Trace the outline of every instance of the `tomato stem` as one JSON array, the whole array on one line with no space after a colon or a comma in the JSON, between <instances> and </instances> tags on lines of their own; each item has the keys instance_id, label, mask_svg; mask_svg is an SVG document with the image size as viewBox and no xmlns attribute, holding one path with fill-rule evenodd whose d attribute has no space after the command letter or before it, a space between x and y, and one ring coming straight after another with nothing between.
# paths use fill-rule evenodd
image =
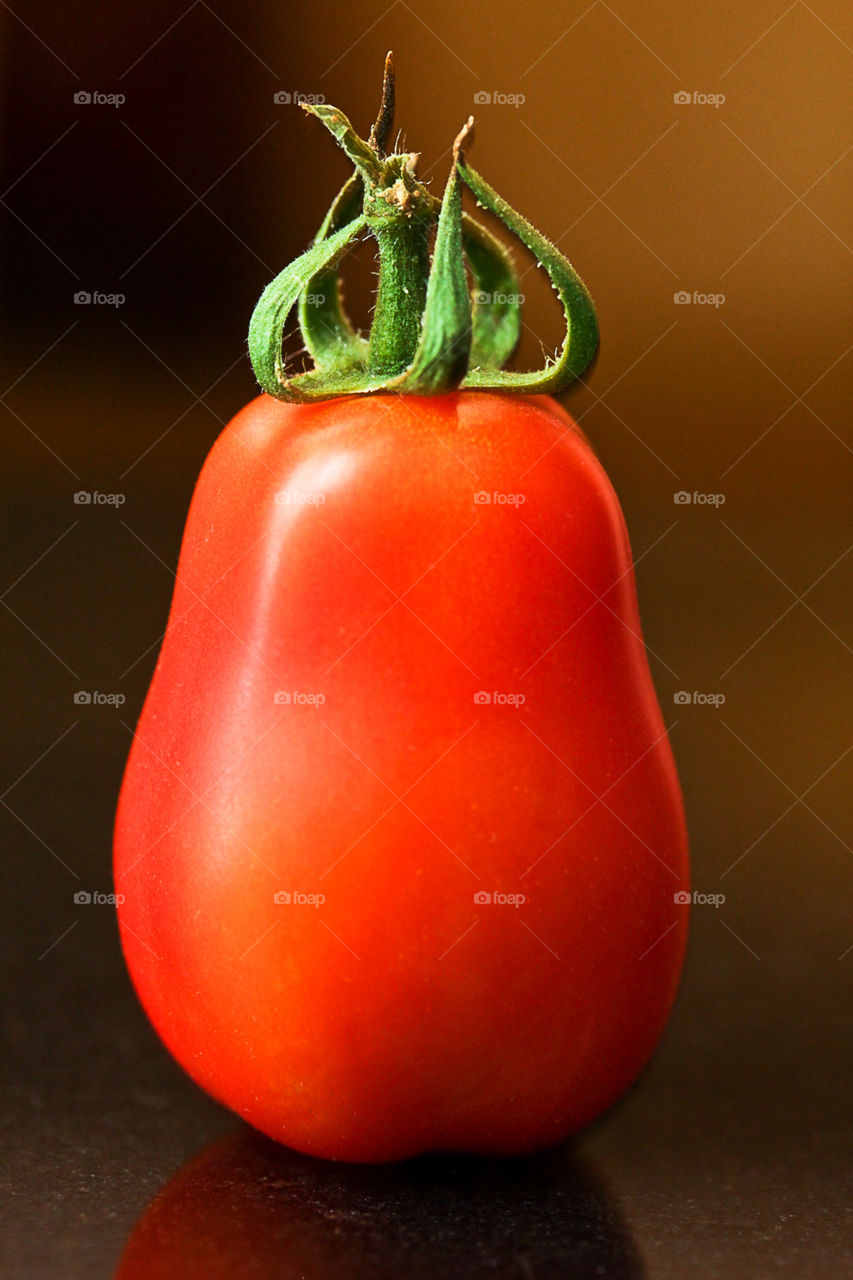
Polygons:
<instances>
[{"instance_id":1,"label":"tomato stem","mask_svg":"<svg viewBox=\"0 0 853 1280\"><path fill-rule=\"evenodd\" d=\"M369 135L368 144L380 158L385 158L386 146L394 122L396 92L395 91L394 51L387 51L383 75L382 97L377 117Z\"/></svg>"},{"instance_id":2,"label":"tomato stem","mask_svg":"<svg viewBox=\"0 0 853 1280\"><path fill-rule=\"evenodd\" d=\"M474 132L471 116L454 143L452 168L441 203L416 176L417 154L404 152L385 153L394 118L395 89L393 56L386 57L380 108L366 142L339 109L326 104L302 104L331 132L356 169L334 201L311 248L289 265L264 291L252 317L249 335L250 356L262 389L274 397L297 402L389 390L422 395L438 394L460 386L528 392L555 392L585 372L597 349L598 329L592 298L567 259L468 166L464 154ZM566 332L560 352L539 371L518 374L501 368L518 343L521 299L513 264L505 248L461 208L461 184L532 252L548 274L565 314ZM354 329L343 308L339 283L340 264L357 239L367 231L378 245L379 278L371 332L367 340ZM284 368L281 349L285 322L296 304L305 345L314 361L314 369L290 376ZM429 241L437 224L432 254Z\"/></svg>"},{"instance_id":3,"label":"tomato stem","mask_svg":"<svg viewBox=\"0 0 853 1280\"><path fill-rule=\"evenodd\" d=\"M367 225L377 240L379 255L379 278L374 316L369 339L368 364L372 373L392 377L403 374L412 362L418 343L430 269L429 235L434 218L432 210L421 201L422 211L410 211L405 206L413 195L401 184L399 189L391 188L393 195L386 208L367 216Z\"/></svg>"}]
</instances>

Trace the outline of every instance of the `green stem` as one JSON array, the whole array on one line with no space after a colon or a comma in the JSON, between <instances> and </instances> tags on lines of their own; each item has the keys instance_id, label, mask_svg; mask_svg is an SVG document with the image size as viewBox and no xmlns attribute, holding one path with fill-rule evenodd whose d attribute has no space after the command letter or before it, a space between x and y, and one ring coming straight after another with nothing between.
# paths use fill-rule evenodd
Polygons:
<instances>
[{"instance_id":1,"label":"green stem","mask_svg":"<svg viewBox=\"0 0 853 1280\"><path fill-rule=\"evenodd\" d=\"M368 365L372 374L393 377L404 372L412 362L418 343L430 269L429 224L423 219L403 216L380 228L370 227L377 239L379 252L379 279L374 316L369 341Z\"/></svg>"},{"instance_id":2,"label":"green stem","mask_svg":"<svg viewBox=\"0 0 853 1280\"><path fill-rule=\"evenodd\" d=\"M250 323L249 351L262 390L282 400L304 402L384 391L426 396L443 394L460 387L526 393L554 393L585 372L599 345L597 319L588 291L566 258L465 162L465 151L474 136L471 117L455 140L451 173L440 204L416 176L417 154L401 151L388 155L385 147L393 125L394 95L393 58L387 56L381 106L368 141L363 141L341 110L326 104L302 104L331 132L356 169L326 216L313 246L282 271L261 296ZM462 209L461 183L532 253L549 278L565 315L565 335L559 352L539 370L524 374L502 369L519 336L521 295L508 251ZM366 341L347 319L338 285L341 260L365 229L378 241L378 286L371 333ZM293 306L299 307L301 329L315 368L288 377L282 361L282 334ZM431 232L438 222L431 254Z\"/></svg>"}]
</instances>

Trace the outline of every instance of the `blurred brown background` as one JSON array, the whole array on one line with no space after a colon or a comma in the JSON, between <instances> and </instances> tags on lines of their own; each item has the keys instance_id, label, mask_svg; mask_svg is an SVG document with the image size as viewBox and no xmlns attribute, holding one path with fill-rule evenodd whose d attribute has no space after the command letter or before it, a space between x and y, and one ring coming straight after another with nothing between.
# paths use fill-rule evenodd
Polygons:
<instances>
[{"instance_id":1,"label":"blurred brown background","mask_svg":"<svg viewBox=\"0 0 853 1280\"><path fill-rule=\"evenodd\" d=\"M698 892L726 894L722 907L696 905L686 981L665 1044L637 1090L582 1143L620 1202L651 1275L799 1275L838 1275L849 1246L838 1225L848 1076L853 867L850 822L850 340L851 10L839 1L683 4L644 0L452 4L447 0L305 6L157 1L131 8L36 0L1 10L0 186L4 552L2 630L7 715L1 774L10 920L0 939L10 1000L10 1132L17 1135L13 1179L21 1195L9 1274L56 1275L59 1247L65 1276L105 1274L132 1220L168 1172L227 1121L173 1069L137 1009L125 978L111 911L74 905L77 889L110 891L110 828L121 772L165 622L184 517L196 475L221 425L255 392L244 337L258 292L309 241L348 166L319 125L274 95L321 94L366 130L374 116L385 49L398 55L398 125L440 192L454 135L472 110L478 122L473 164L571 258L595 295L603 337L598 365L566 399L614 479L632 536L646 643L684 787ZM560 340L549 289L529 271L522 366ZM78 689L123 694L124 707L74 705ZM360 256L349 289L366 316L368 258ZM123 506L74 505L78 490L124 495ZM120 305L74 303L79 292L124 295ZM124 95L121 104L75 100L81 95Z\"/></svg>"}]
</instances>

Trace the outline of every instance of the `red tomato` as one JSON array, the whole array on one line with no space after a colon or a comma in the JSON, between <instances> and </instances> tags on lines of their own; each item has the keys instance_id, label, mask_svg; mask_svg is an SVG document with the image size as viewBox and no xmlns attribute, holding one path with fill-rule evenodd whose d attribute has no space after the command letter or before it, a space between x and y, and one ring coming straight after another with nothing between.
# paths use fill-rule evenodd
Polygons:
<instances>
[{"instance_id":1,"label":"red tomato","mask_svg":"<svg viewBox=\"0 0 853 1280\"><path fill-rule=\"evenodd\" d=\"M308 1154L354 1161L389 1161L434 1149L508 1155L545 1147L584 1125L613 1103L639 1074L659 1039L675 994L686 938L687 841L678 784L641 639L629 545L618 501L600 465L568 416L549 398L465 392L432 398L383 395L292 407L262 395L223 432L205 464L190 510L168 629L127 768L117 818L115 864L123 948L141 1001L166 1045L195 1081L263 1132Z\"/></svg>"}]
</instances>

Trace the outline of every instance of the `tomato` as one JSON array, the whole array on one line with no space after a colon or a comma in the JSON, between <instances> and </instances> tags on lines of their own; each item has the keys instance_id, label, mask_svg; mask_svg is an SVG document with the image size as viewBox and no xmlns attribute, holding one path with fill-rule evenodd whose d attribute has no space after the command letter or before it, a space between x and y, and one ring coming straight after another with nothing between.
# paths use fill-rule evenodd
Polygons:
<instances>
[{"instance_id":1,"label":"tomato","mask_svg":"<svg viewBox=\"0 0 853 1280\"><path fill-rule=\"evenodd\" d=\"M661 1036L676 991L686 939L687 850L679 786L641 640L630 549L618 501L598 460L566 413L547 397L466 391L434 396L374 395L295 405L260 396L240 412L213 447L192 500L165 641L130 754L116 821L115 866L122 945L141 1002L169 1050L197 1083L264 1133L304 1153L350 1161L390 1161L437 1149L506 1155L544 1148L585 1125L613 1103L637 1077Z\"/></svg>"}]
</instances>

